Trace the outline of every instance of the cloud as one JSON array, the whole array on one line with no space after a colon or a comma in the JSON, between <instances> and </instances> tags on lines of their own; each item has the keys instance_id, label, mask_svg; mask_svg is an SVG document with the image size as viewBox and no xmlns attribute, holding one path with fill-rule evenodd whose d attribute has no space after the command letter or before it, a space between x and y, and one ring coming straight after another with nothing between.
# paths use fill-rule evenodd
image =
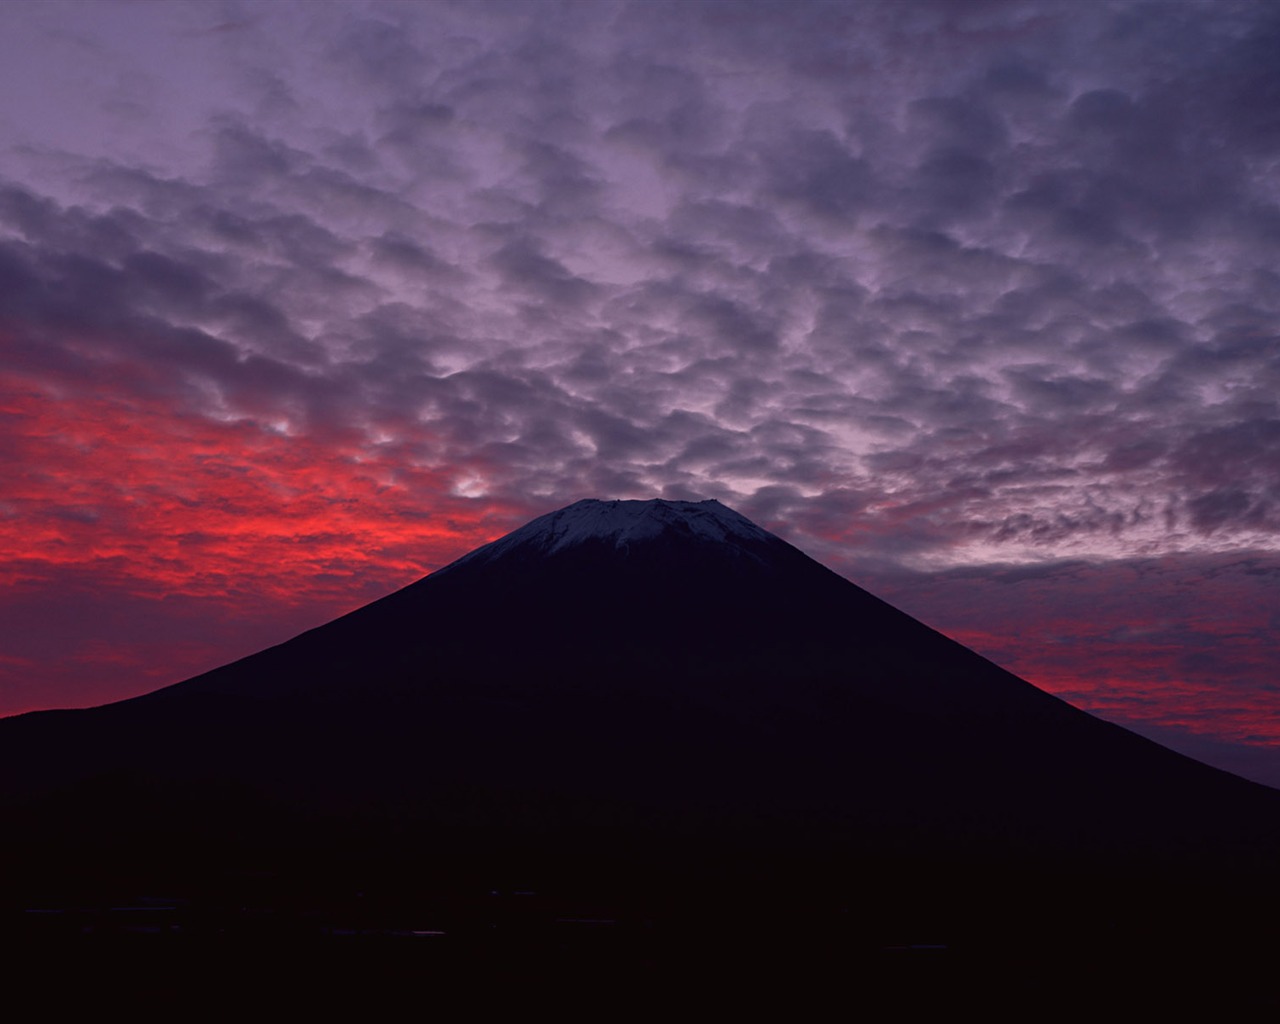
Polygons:
<instances>
[{"instance_id":1,"label":"cloud","mask_svg":"<svg viewBox=\"0 0 1280 1024\"><path fill-rule=\"evenodd\" d=\"M749 504L756 491L786 481L811 501L884 482L899 508L923 510L937 556L981 543L1014 550L1145 536L1148 504L1164 505L1189 530L1227 542L1236 526L1270 530L1263 484L1221 484L1196 473L1215 445L1232 447L1231 464L1252 465L1247 429L1211 415L1205 388L1245 399L1248 373L1270 373L1267 341L1277 322L1252 242L1220 243L1227 226L1273 204L1247 168L1202 143L1186 81L1160 75L1157 46L1190 47L1194 18L1169 28L1103 11L1066 33L1056 12L1037 19L1017 5L987 12L983 24L920 5L907 18L841 5L800 18L767 7L723 16L696 5L677 17L683 35L627 4L556 39L515 12L442 12L440 26L416 17L324 20L325 47L346 77L344 108L373 116L378 143L361 143L361 177L335 161L334 138L360 139L359 119L320 128L307 113L337 100L309 70L290 72L284 87L303 104L295 125L228 111L209 116L207 161L170 176L100 159L90 173L98 203L62 203L29 180L8 190L4 210L26 246L7 249L6 272L25 306L10 323L90 331L89 364L136 359L171 378L175 399L203 391L209 416L243 415L352 436L392 422L415 445L415 402L435 425L427 445L441 465L471 449L521 462L492 476L524 494L536 438L546 442L542 474L571 482L582 450L628 462L626 478L655 491L667 473ZM1270 30L1246 21L1195 59L1189 76L1226 95L1225 63ZM1218 241L1213 277L1187 293L1183 247ZM891 48L908 39L956 57L941 74ZM663 449L662 419L679 413L706 436ZM1130 59L1110 65L1065 60L1094 46ZM589 440L586 447L549 443L551 419ZM710 460L724 423L735 431L733 458ZM868 72L832 78L821 69L862 61ZM833 29L865 31L840 57ZM771 439L785 435L806 437L804 457ZM1052 37L1064 54L1030 71Z\"/></svg>"}]
</instances>

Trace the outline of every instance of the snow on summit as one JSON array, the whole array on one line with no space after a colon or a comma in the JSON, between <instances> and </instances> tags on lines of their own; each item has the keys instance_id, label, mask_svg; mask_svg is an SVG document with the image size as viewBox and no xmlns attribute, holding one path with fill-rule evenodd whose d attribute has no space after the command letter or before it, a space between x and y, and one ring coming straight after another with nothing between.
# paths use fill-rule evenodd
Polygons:
<instances>
[{"instance_id":1,"label":"snow on summit","mask_svg":"<svg viewBox=\"0 0 1280 1024\"><path fill-rule=\"evenodd\" d=\"M775 538L743 516L713 499L699 502L657 499L647 500L611 500L585 499L533 520L524 526L458 560L453 565L480 560L486 561L518 549L533 549L546 556L594 540L612 541L616 548L628 548L631 543L654 539L667 532L716 543L770 540Z\"/></svg>"},{"instance_id":2,"label":"snow on summit","mask_svg":"<svg viewBox=\"0 0 1280 1024\"><path fill-rule=\"evenodd\" d=\"M660 500L611 500L586 499L535 520L509 535L513 540L518 537L547 536L552 552L593 539L612 539L620 547L631 541L655 537L668 530L676 528L702 539L720 542L733 539L765 540L769 535L749 520L715 500L697 502Z\"/></svg>"}]
</instances>

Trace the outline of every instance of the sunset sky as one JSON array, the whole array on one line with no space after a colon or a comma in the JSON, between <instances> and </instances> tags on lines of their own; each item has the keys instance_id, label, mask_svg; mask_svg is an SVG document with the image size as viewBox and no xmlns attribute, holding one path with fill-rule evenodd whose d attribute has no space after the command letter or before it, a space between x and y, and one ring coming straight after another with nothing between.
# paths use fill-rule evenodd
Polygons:
<instances>
[{"instance_id":1,"label":"sunset sky","mask_svg":"<svg viewBox=\"0 0 1280 1024\"><path fill-rule=\"evenodd\" d=\"M1247 0L830 2L31 2L0 3L0 714L103 702L148 691L280 641L404 585L535 516L584 497L718 498L868 589L1065 699L1209 762L1280 787L1280 4Z\"/></svg>"}]
</instances>

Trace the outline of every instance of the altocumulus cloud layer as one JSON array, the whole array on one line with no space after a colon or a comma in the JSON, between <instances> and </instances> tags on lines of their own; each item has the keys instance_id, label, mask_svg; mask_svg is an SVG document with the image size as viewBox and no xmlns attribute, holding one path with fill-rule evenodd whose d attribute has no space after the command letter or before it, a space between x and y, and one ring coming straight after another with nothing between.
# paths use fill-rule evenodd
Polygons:
<instances>
[{"instance_id":1,"label":"altocumulus cloud layer","mask_svg":"<svg viewBox=\"0 0 1280 1024\"><path fill-rule=\"evenodd\" d=\"M1045 687L1186 749L1280 784L1274 669L1280 625L1266 607L1280 568L1280 10L1267 2L788 3L10 4L0 10L0 545L9 641L0 654L0 710L94 701L150 688L282 637L406 582L533 515L583 496L717 497Z\"/></svg>"}]
</instances>

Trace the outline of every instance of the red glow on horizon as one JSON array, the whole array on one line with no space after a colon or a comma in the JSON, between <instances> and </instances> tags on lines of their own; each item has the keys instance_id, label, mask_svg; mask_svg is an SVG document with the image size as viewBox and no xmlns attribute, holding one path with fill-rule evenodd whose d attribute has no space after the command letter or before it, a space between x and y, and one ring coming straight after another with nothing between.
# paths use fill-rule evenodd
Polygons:
<instances>
[{"instance_id":1,"label":"red glow on horizon","mask_svg":"<svg viewBox=\"0 0 1280 1024\"><path fill-rule=\"evenodd\" d=\"M247 418L220 422L175 408L139 387L126 394L106 385L90 396L82 379L47 386L13 372L0 374L0 607L5 652L0 659L0 716L51 707L86 706L147 692L286 639L399 588L517 525L524 511L493 500L460 497L450 492L453 481L478 467L435 467L416 462L410 442L369 445L356 437L290 436Z\"/></svg>"},{"instance_id":2,"label":"red glow on horizon","mask_svg":"<svg viewBox=\"0 0 1280 1024\"><path fill-rule=\"evenodd\" d=\"M972 570L917 576L883 576L873 588L892 603L1038 687L1082 709L1193 756L1274 786L1280 785L1273 758L1280 749L1280 718L1276 714L1274 683L1277 652L1274 591L1280 560L1271 552L1190 557Z\"/></svg>"},{"instance_id":3,"label":"red glow on horizon","mask_svg":"<svg viewBox=\"0 0 1280 1024\"><path fill-rule=\"evenodd\" d=\"M1192 734L1217 737L1230 742L1280 747L1280 722L1275 713L1274 700L1266 693L1235 693L1232 700L1224 702L1224 688L1208 680L1178 675L1170 653L1140 647L1122 657L1109 650L1095 671L1083 667L1077 657L1064 658L1062 653L1033 642L1021 644L1004 637L970 631L952 631L948 634L964 645L993 657L1003 666L1042 689L1102 718L1179 729ZM1239 650L1241 674L1246 674L1261 657L1252 650Z\"/></svg>"}]
</instances>

